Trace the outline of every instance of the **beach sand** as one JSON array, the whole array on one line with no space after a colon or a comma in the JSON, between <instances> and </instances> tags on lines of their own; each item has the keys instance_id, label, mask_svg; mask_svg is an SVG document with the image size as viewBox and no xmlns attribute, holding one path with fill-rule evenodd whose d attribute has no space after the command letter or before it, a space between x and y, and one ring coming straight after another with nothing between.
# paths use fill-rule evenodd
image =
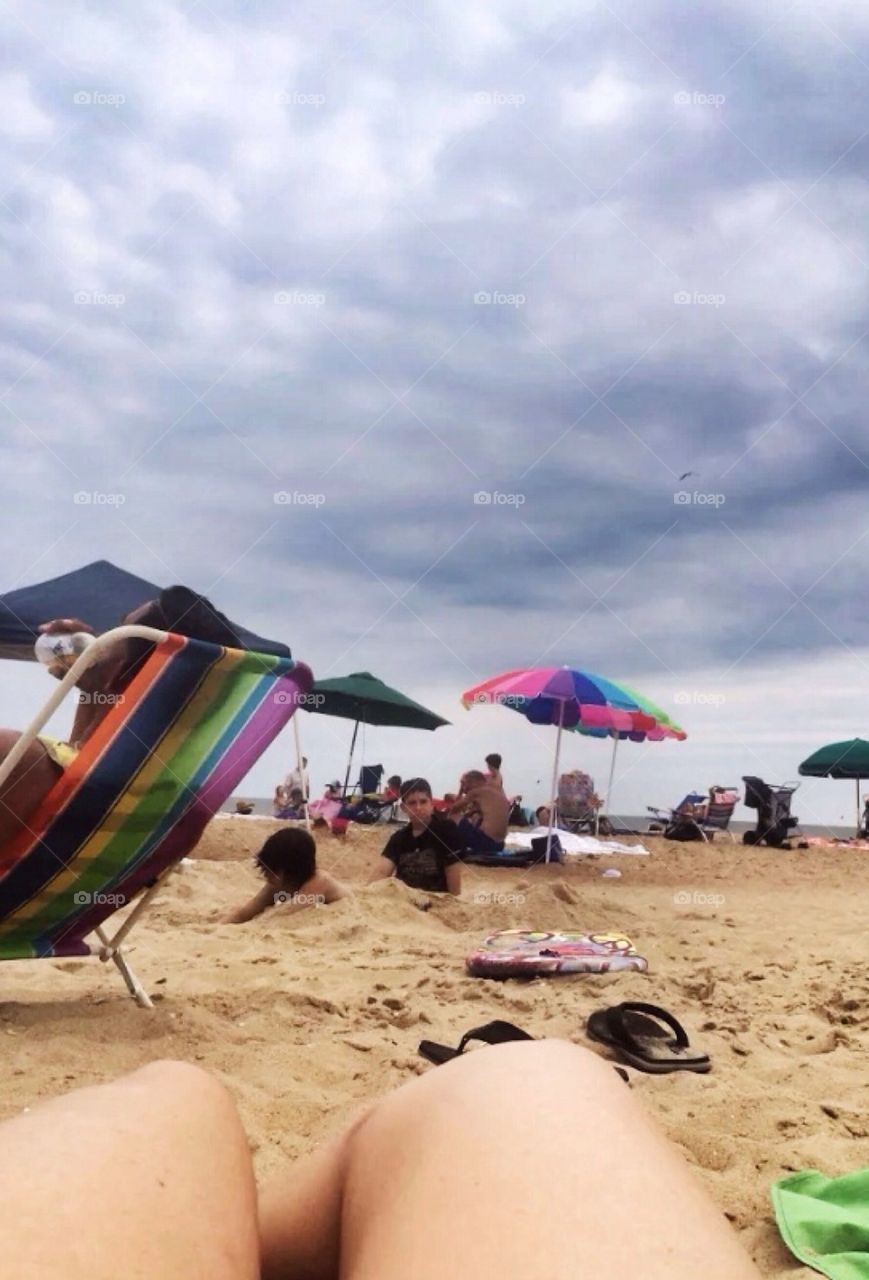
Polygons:
<instances>
[{"instance_id":1,"label":"beach sand","mask_svg":"<svg viewBox=\"0 0 869 1280\"><path fill-rule=\"evenodd\" d=\"M156 1004L152 1013L135 1006L114 969L95 960L22 962L4 964L0 1030L5 1047L1 1117L80 1084L96 1082L159 1057L185 1058L211 1070L233 1090L250 1136L259 1175L267 1175L341 1129L362 1106L429 1067L415 1053L421 1037L455 1044L463 1031L495 1017L515 1021L533 1034L583 1041L583 1022L592 1009L632 997L668 1006L713 1058L712 1074L658 1077L631 1072L633 1088L697 1171L766 1277L814 1276L797 1265L780 1241L771 1213L767 1186L785 1171L816 1167L830 1175L869 1166L869 980L863 894L867 854L858 850L762 851L720 841L710 848L648 839L651 857L587 857L570 866L518 871L465 869L463 899L436 899L426 913L413 904L418 895L391 881L373 885L344 902L295 914L269 913L246 926L218 926L212 917L257 889L249 858L276 822L228 817L212 822L193 860L172 877L133 936L130 960ZM650 962L647 972L499 983L466 978L462 958L488 931L512 927L624 930ZM320 865L361 886L388 831L352 826L346 842L320 837ZM607 865L621 869L621 879L600 879Z\"/></svg>"}]
</instances>

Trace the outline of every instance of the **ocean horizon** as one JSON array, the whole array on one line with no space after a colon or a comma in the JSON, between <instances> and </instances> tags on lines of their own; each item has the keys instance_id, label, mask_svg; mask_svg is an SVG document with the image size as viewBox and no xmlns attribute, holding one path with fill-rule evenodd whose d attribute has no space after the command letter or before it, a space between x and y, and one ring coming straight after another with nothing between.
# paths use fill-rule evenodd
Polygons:
<instances>
[{"instance_id":1,"label":"ocean horizon","mask_svg":"<svg viewBox=\"0 0 869 1280\"><path fill-rule=\"evenodd\" d=\"M800 824L799 833L806 836L828 836L832 838L849 838L855 834L855 826L814 824ZM653 820L651 815L615 814L612 819L615 828L620 831L627 831L642 834L648 833L649 822ZM254 805L254 815L259 816L272 816L272 798L244 796L232 796L221 808L221 812L235 813L236 800L242 798ZM753 828L756 824L749 819L733 819L729 827L735 835L740 835L745 831Z\"/></svg>"}]
</instances>

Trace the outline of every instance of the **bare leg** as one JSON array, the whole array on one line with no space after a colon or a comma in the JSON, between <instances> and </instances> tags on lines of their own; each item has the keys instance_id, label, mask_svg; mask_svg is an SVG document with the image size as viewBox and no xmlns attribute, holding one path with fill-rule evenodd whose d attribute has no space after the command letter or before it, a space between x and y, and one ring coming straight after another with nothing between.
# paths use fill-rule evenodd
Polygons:
<instances>
[{"instance_id":1,"label":"bare leg","mask_svg":"<svg viewBox=\"0 0 869 1280\"><path fill-rule=\"evenodd\" d=\"M0 1236L7 1265L4 1271L20 1280L118 1280L255 1280L258 1276L255 1187L247 1141L231 1099L221 1086L199 1068L172 1062L155 1063L116 1082L66 1095L0 1126Z\"/></svg>"},{"instance_id":2,"label":"bare leg","mask_svg":"<svg viewBox=\"0 0 869 1280\"><path fill-rule=\"evenodd\" d=\"M480 1280L502 1280L505 1275L553 1276L632 1275L658 1280L759 1280L723 1217L611 1067L587 1051L560 1041L510 1044L476 1052L427 1074L382 1102L348 1136L290 1174L261 1198L262 1280L404 1280L442 1280L443 1276L468 1275Z\"/></svg>"},{"instance_id":3,"label":"bare leg","mask_svg":"<svg viewBox=\"0 0 869 1280\"><path fill-rule=\"evenodd\" d=\"M62 769L50 757L41 743L34 741L5 783L0 784L0 850L6 841L16 835L27 822L43 799L62 773ZM0 729L0 763L4 760L21 735L17 730Z\"/></svg>"}]
</instances>

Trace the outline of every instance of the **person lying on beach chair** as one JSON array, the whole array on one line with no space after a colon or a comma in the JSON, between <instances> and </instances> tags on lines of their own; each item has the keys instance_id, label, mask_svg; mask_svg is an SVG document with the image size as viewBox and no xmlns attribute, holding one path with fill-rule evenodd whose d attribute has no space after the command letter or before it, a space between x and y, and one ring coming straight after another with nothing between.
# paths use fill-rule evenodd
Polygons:
<instances>
[{"instance_id":1,"label":"person lying on beach chair","mask_svg":"<svg viewBox=\"0 0 869 1280\"><path fill-rule=\"evenodd\" d=\"M503 849L508 830L508 822L511 805L502 788L496 787L480 771L472 770L462 776L460 794L458 800L450 812L450 817L458 820L458 828L465 848L480 852L497 852Z\"/></svg>"},{"instance_id":2,"label":"person lying on beach chair","mask_svg":"<svg viewBox=\"0 0 869 1280\"><path fill-rule=\"evenodd\" d=\"M401 806L409 820L408 824L389 838L368 883L394 876L412 888L459 895L461 891L461 872L458 854L466 847L455 823L435 812L430 784L424 778L406 780L401 786Z\"/></svg>"},{"instance_id":3,"label":"person lying on beach chair","mask_svg":"<svg viewBox=\"0 0 869 1280\"><path fill-rule=\"evenodd\" d=\"M701 793L693 791L686 794L682 801L670 810L666 810L652 806L647 806L647 812L653 814L654 820L650 825L649 832L662 831L669 824L679 819L692 819L705 817L706 807L706 797Z\"/></svg>"},{"instance_id":4,"label":"person lying on beach chair","mask_svg":"<svg viewBox=\"0 0 869 1280\"><path fill-rule=\"evenodd\" d=\"M35 739L0 788L0 847L23 829L42 801L126 689L152 652L154 644L142 639L127 639L86 670L77 685L81 693L68 743L43 735ZM244 648L228 620L207 599L180 585L164 589L156 599L142 604L121 619L119 625L141 625L237 649ZM56 619L42 625L40 632L52 634L95 633L92 627L78 619ZM21 736L19 731L0 728L0 762L4 761ZM66 673L62 667L49 669L60 678Z\"/></svg>"},{"instance_id":5,"label":"person lying on beach chair","mask_svg":"<svg viewBox=\"0 0 869 1280\"><path fill-rule=\"evenodd\" d=\"M736 789L716 785L709 788L708 798L696 793L689 793L676 809L672 811L662 831L656 823L650 825L650 831L658 830L665 838L680 841L702 840L708 843L713 839L716 832L726 833L732 842L734 837L728 826L739 798ZM661 821L661 811L648 807L651 812Z\"/></svg>"},{"instance_id":6,"label":"person lying on beach chair","mask_svg":"<svg viewBox=\"0 0 869 1280\"><path fill-rule=\"evenodd\" d=\"M339 1136L327 1139L324 1114L311 1140L315 1150L257 1188L249 1139L229 1089L199 1066L173 1061L153 1062L124 1077L44 1101L0 1124L0 1231L18 1280L100 1280L108 1276L222 1280L329 1280L340 1275L358 1280L438 1280L447 1275L499 1280L509 1277L633 1277L649 1280L760 1280L760 1273L683 1156L652 1121L640 1098L594 1052L558 1039L489 1046L434 1068L373 1103ZM269 1143L299 1142L299 1132L281 1133L274 1107L263 1133ZM305 1096L290 1072L280 1085L291 1101Z\"/></svg>"},{"instance_id":7,"label":"person lying on beach chair","mask_svg":"<svg viewBox=\"0 0 869 1280\"><path fill-rule=\"evenodd\" d=\"M304 828L291 828L273 833L265 842L255 858L255 866L266 881L255 896L246 903L223 917L221 923L236 924L247 923L271 907L288 905L295 909L329 904L349 896L351 891L328 873L318 870L316 864L316 846L313 837Z\"/></svg>"}]
</instances>

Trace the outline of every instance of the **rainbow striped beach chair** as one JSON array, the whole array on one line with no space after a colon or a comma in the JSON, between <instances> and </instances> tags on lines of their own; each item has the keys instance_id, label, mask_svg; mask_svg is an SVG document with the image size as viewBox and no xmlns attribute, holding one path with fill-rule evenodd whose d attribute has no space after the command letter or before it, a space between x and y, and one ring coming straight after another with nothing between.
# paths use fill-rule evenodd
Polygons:
<instances>
[{"instance_id":1,"label":"rainbow striped beach chair","mask_svg":"<svg viewBox=\"0 0 869 1280\"><path fill-rule=\"evenodd\" d=\"M152 1003L128 964L120 946L166 876L197 843L209 821L304 699L314 679L308 667L286 658L226 648L138 626L124 626L99 637L78 660L0 768L1 784L87 666L118 640L133 636L155 641L155 649L33 815L27 829L0 849L0 960L94 955L115 962L136 1002L148 1008ZM108 918L126 907L132 907L112 936L103 928Z\"/></svg>"}]
</instances>

